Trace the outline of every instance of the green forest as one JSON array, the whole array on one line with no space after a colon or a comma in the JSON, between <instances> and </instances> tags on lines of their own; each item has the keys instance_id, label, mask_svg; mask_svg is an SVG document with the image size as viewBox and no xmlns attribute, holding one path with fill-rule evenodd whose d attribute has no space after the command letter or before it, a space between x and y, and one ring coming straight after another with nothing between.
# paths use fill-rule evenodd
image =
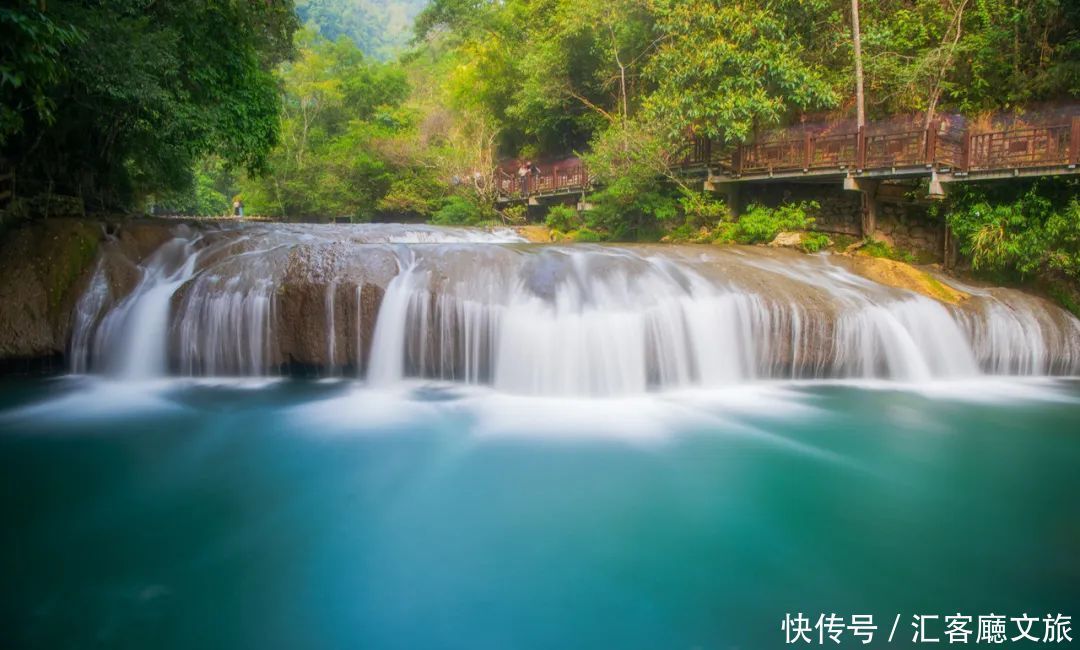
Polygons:
<instances>
[{"instance_id":1,"label":"green forest","mask_svg":"<svg viewBox=\"0 0 1080 650\"><path fill-rule=\"evenodd\" d=\"M579 239L647 239L709 231L709 238L736 240L719 199L684 184L670 170L691 133L737 144L765 129L796 123L806 115L851 118L857 113L851 0L700 1L666 0L313 0L250 2L238 0L23 0L0 10L0 151L25 188L80 204L86 211L222 215L240 198L247 214L286 220L420 220L460 224L522 221L524 207L495 211L494 178L498 161L582 155L598 182L587 213L558 208L547 219ZM1080 98L1080 5L1064 0L884 0L861 3L861 59L867 118L954 111L973 116ZM1080 217L1074 181L1011 185L1007 199L974 186L940 211L955 224L964 251L981 268L1025 275L1048 265L1076 276Z\"/></svg>"}]
</instances>

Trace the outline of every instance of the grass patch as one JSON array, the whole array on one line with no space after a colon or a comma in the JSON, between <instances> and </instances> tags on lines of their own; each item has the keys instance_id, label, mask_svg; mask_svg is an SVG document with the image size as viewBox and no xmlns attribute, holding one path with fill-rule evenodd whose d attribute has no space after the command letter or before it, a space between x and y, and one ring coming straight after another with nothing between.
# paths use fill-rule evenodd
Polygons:
<instances>
[{"instance_id":1,"label":"grass patch","mask_svg":"<svg viewBox=\"0 0 1080 650\"><path fill-rule=\"evenodd\" d=\"M897 249L882 241L867 239L859 250L863 254L867 255L871 257L889 259L910 264L917 263L916 257L909 252Z\"/></svg>"},{"instance_id":2,"label":"grass patch","mask_svg":"<svg viewBox=\"0 0 1080 650\"><path fill-rule=\"evenodd\" d=\"M850 235L842 234L837 234L832 236L833 244L834 248L839 251L843 251L860 240L858 238Z\"/></svg>"},{"instance_id":3,"label":"grass patch","mask_svg":"<svg viewBox=\"0 0 1080 650\"><path fill-rule=\"evenodd\" d=\"M956 292L945 285L937 279L925 272L922 272L922 280L925 286L926 291L930 296L943 302L954 303L958 302L957 296Z\"/></svg>"}]
</instances>

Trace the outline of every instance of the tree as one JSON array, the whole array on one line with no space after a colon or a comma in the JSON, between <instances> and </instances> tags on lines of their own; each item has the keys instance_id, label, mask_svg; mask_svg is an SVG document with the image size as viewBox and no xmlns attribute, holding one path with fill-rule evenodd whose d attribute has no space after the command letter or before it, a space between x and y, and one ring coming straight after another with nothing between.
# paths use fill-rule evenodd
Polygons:
<instances>
[{"instance_id":1,"label":"tree","mask_svg":"<svg viewBox=\"0 0 1080 650\"><path fill-rule=\"evenodd\" d=\"M884 0L863 6L863 42L865 53L867 82L878 114L924 112L929 120L942 105L966 113L1007 109L1035 101L1080 98L1080 4L1054 0Z\"/></svg>"},{"instance_id":2,"label":"tree","mask_svg":"<svg viewBox=\"0 0 1080 650\"><path fill-rule=\"evenodd\" d=\"M268 175L250 175L241 185L250 212L289 218L326 218L342 216L360 220L371 219L380 202L391 190L400 168L380 152L380 142L410 131L413 117L400 106L410 90L402 70L367 58L351 39L343 36L330 43L311 30L306 30L298 37L299 55L295 61L283 65L279 73L283 91L280 144L270 154ZM397 206L403 205L399 195Z\"/></svg>"},{"instance_id":3,"label":"tree","mask_svg":"<svg viewBox=\"0 0 1080 650\"><path fill-rule=\"evenodd\" d=\"M64 48L75 44L80 40L80 33L71 26L57 22L39 8L38 1L23 1L0 9L0 146L13 134L22 129L27 117L46 124L52 123L55 103L48 90L62 79L63 67L60 57Z\"/></svg>"},{"instance_id":4,"label":"tree","mask_svg":"<svg viewBox=\"0 0 1080 650\"><path fill-rule=\"evenodd\" d=\"M80 36L78 44L68 38L58 39L55 72L45 76L43 91L46 103L56 108L48 115L23 113L24 124L3 143L2 154L18 166L21 188L80 196L95 209L133 208L147 195L182 189L192 184L194 165L212 151L228 165L259 170L277 139L279 96L272 69L291 54L296 19L291 1L249 2L242 0L177 0L166 3L124 0L89 3L78 0L54 0L48 4L48 20Z\"/></svg>"},{"instance_id":5,"label":"tree","mask_svg":"<svg viewBox=\"0 0 1080 650\"><path fill-rule=\"evenodd\" d=\"M663 40L647 67L647 73L658 87L645 102L654 118L668 122L678 131L673 138L690 130L729 142L744 141L757 127L779 123L794 111L830 108L838 105L839 95L831 82L828 70L801 39L806 26L791 19L799 14L786 14L787 3L760 3L744 0L685 3L678 0L655 0L658 28Z\"/></svg>"}]
</instances>

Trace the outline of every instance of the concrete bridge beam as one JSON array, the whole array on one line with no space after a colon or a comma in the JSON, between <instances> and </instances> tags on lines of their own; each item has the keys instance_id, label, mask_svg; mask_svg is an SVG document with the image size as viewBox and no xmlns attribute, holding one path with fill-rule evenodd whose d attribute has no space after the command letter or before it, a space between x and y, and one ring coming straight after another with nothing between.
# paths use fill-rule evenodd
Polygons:
<instances>
[{"instance_id":1,"label":"concrete bridge beam","mask_svg":"<svg viewBox=\"0 0 1080 650\"><path fill-rule=\"evenodd\" d=\"M718 177L711 176L704 181L704 190L723 196L728 215L733 220L737 220L742 214L743 208L739 183L719 180Z\"/></svg>"}]
</instances>

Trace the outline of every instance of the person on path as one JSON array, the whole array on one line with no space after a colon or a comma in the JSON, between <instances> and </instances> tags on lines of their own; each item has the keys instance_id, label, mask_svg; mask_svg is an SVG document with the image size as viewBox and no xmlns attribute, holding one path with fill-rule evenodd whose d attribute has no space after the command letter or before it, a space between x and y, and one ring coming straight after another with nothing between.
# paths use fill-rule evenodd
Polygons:
<instances>
[{"instance_id":1,"label":"person on path","mask_svg":"<svg viewBox=\"0 0 1080 650\"><path fill-rule=\"evenodd\" d=\"M529 170L532 164L531 162L523 162L519 168L518 171L520 190L522 197L527 197L528 193L528 180Z\"/></svg>"},{"instance_id":2,"label":"person on path","mask_svg":"<svg viewBox=\"0 0 1080 650\"><path fill-rule=\"evenodd\" d=\"M533 191L537 191L540 187L540 182L541 172L538 166L531 162L529 162L529 171L531 178L531 183Z\"/></svg>"}]
</instances>

